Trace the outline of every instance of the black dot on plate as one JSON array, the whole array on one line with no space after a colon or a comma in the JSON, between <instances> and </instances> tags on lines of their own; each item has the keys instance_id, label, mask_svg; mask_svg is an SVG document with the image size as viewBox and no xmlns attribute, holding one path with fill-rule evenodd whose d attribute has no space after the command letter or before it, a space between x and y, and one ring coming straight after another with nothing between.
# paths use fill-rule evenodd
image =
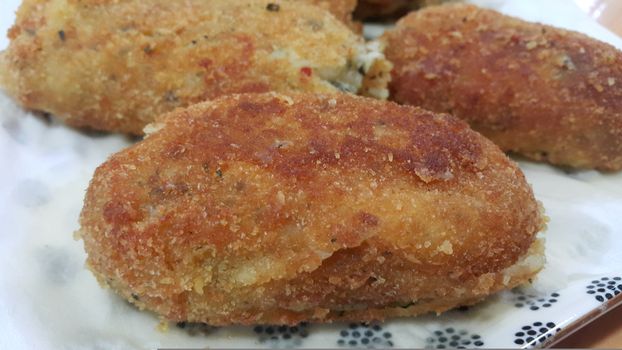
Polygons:
<instances>
[{"instance_id":1,"label":"black dot on plate","mask_svg":"<svg viewBox=\"0 0 622 350\"><path fill-rule=\"evenodd\" d=\"M618 281L622 280L622 278L620 277L615 277L612 279Z\"/></svg>"},{"instance_id":2,"label":"black dot on plate","mask_svg":"<svg viewBox=\"0 0 622 350\"><path fill-rule=\"evenodd\" d=\"M361 341L362 344L368 344L370 342L369 338L363 338Z\"/></svg>"},{"instance_id":3,"label":"black dot on plate","mask_svg":"<svg viewBox=\"0 0 622 350\"><path fill-rule=\"evenodd\" d=\"M612 297L613 299L613 295L609 293L607 293L606 292L605 296L609 301Z\"/></svg>"},{"instance_id":4,"label":"black dot on plate","mask_svg":"<svg viewBox=\"0 0 622 350\"><path fill-rule=\"evenodd\" d=\"M607 284L611 285L615 285L617 283L613 280L610 281L609 280Z\"/></svg>"},{"instance_id":5,"label":"black dot on plate","mask_svg":"<svg viewBox=\"0 0 622 350\"><path fill-rule=\"evenodd\" d=\"M373 336L373 332L369 330L368 330L364 332L365 336L369 337Z\"/></svg>"},{"instance_id":6,"label":"black dot on plate","mask_svg":"<svg viewBox=\"0 0 622 350\"><path fill-rule=\"evenodd\" d=\"M531 326L527 325L528 326L523 326L522 328L523 330L527 330L531 329Z\"/></svg>"},{"instance_id":7,"label":"black dot on plate","mask_svg":"<svg viewBox=\"0 0 622 350\"><path fill-rule=\"evenodd\" d=\"M599 287L603 287L606 285L603 283L598 283L597 286Z\"/></svg>"},{"instance_id":8,"label":"black dot on plate","mask_svg":"<svg viewBox=\"0 0 622 350\"><path fill-rule=\"evenodd\" d=\"M433 333L438 336L439 336L443 334L443 332L438 330Z\"/></svg>"},{"instance_id":9,"label":"black dot on plate","mask_svg":"<svg viewBox=\"0 0 622 350\"><path fill-rule=\"evenodd\" d=\"M551 304L549 303L544 303L542 306L547 308L551 306Z\"/></svg>"},{"instance_id":10,"label":"black dot on plate","mask_svg":"<svg viewBox=\"0 0 622 350\"><path fill-rule=\"evenodd\" d=\"M446 348L446 346L442 344L438 344L436 348L438 349L442 349Z\"/></svg>"},{"instance_id":11,"label":"black dot on plate","mask_svg":"<svg viewBox=\"0 0 622 350\"><path fill-rule=\"evenodd\" d=\"M379 331L383 328L382 327L378 325L375 325L371 328L374 330Z\"/></svg>"},{"instance_id":12,"label":"black dot on plate","mask_svg":"<svg viewBox=\"0 0 622 350\"><path fill-rule=\"evenodd\" d=\"M541 326L542 324L542 322L534 322L533 325L537 327Z\"/></svg>"},{"instance_id":13,"label":"black dot on plate","mask_svg":"<svg viewBox=\"0 0 622 350\"><path fill-rule=\"evenodd\" d=\"M337 341L337 344L340 345L345 345L345 341L341 339Z\"/></svg>"},{"instance_id":14,"label":"black dot on plate","mask_svg":"<svg viewBox=\"0 0 622 350\"><path fill-rule=\"evenodd\" d=\"M607 289L611 290L615 290L616 288L617 287L613 285L609 285L608 287L607 285Z\"/></svg>"},{"instance_id":15,"label":"black dot on plate","mask_svg":"<svg viewBox=\"0 0 622 350\"><path fill-rule=\"evenodd\" d=\"M349 335L348 331L344 330L343 329L340 333L341 336L343 337L347 337Z\"/></svg>"},{"instance_id":16,"label":"black dot on plate","mask_svg":"<svg viewBox=\"0 0 622 350\"><path fill-rule=\"evenodd\" d=\"M438 338L439 342L443 343L447 341L448 339L445 337L440 337Z\"/></svg>"},{"instance_id":17,"label":"black dot on plate","mask_svg":"<svg viewBox=\"0 0 622 350\"><path fill-rule=\"evenodd\" d=\"M476 341L475 340L474 345L480 347L484 345L485 344L481 341Z\"/></svg>"},{"instance_id":18,"label":"black dot on plate","mask_svg":"<svg viewBox=\"0 0 622 350\"><path fill-rule=\"evenodd\" d=\"M384 333L383 334L384 338L388 339L392 337L391 333L387 332L386 332Z\"/></svg>"},{"instance_id":19,"label":"black dot on plate","mask_svg":"<svg viewBox=\"0 0 622 350\"><path fill-rule=\"evenodd\" d=\"M471 338L474 339L480 339L481 337L479 335L475 334L476 335L472 335Z\"/></svg>"},{"instance_id":20,"label":"black dot on plate","mask_svg":"<svg viewBox=\"0 0 622 350\"><path fill-rule=\"evenodd\" d=\"M590 282L594 284L599 283L599 281L598 280L594 280Z\"/></svg>"},{"instance_id":21,"label":"black dot on plate","mask_svg":"<svg viewBox=\"0 0 622 350\"><path fill-rule=\"evenodd\" d=\"M523 332L518 332L514 334L516 335L514 336L521 337L525 335L525 333Z\"/></svg>"},{"instance_id":22,"label":"black dot on plate","mask_svg":"<svg viewBox=\"0 0 622 350\"><path fill-rule=\"evenodd\" d=\"M606 281L610 279L608 277L604 277L600 279L604 281Z\"/></svg>"},{"instance_id":23,"label":"black dot on plate","mask_svg":"<svg viewBox=\"0 0 622 350\"><path fill-rule=\"evenodd\" d=\"M551 303L553 303L557 302L557 299L553 298L551 299L549 299L550 304Z\"/></svg>"},{"instance_id":24,"label":"black dot on plate","mask_svg":"<svg viewBox=\"0 0 622 350\"><path fill-rule=\"evenodd\" d=\"M533 342L534 338L532 337L527 337L526 340L526 342L530 343Z\"/></svg>"},{"instance_id":25,"label":"black dot on plate","mask_svg":"<svg viewBox=\"0 0 622 350\"><path fill-rule=\"evenodd\" d=\"M451 341L449 344L450 346L455 348L456 347L459 345L458 342L454 341Z\"/></svg>"},{"instance_id":26,"label":"black dot on plate","mask_svg":"<svg viewBox=\"0 0 622 350\"><path fill-rule=\"evenodd\" d=\"M549 331L549 329L545 327L543 327L538 330L542 333L545 333Z\"/></svg>"},{"instance_id":27,"label":"black dot on plate","mask_svg":"<svg viewBox=\"0 0 622 350\"><path fill-rule=\"evenodd\" d=\"M351 340L347 343L352 346L355 346L359 343L355 340Z\"/></svg>"},{"instance_id":28,"label":"black dot on plate","mask_svg":"<svg viewBox=\"0 0 622 350\"><path fill-rule=\"evenodd\" d=\"M531 306L530 309L531 310L535 311L539 309L539 307L537 306Z\"/></svg>"},{"instance_id":29,"label":"black dot on plate","mask_svg":"<svg viewBox=\"0 0 622 350\"><path fill-rule=\"evenodd\" d=\"M428 343L434 343L435 341L435 339L430 337L431 338L427 338L426 341Z\"/></svg>"},{"instance_id":30,"label":"black dot on plate","mask_svg":"<svg viewBox=\"0 0 622 350\"><path fill-rule=\"evenodd\" d=\"M453 340L457 340L460 339L460 336L458 335L455 335L451 336L452 341Z\"/></svg>"},{"instance_id":31,"label":"black dot on plate","mask_svg":"<svg viewBox=\"0 0 622 350\"><path fill-rule=\"evenodd\" d=\"M545 325L550 329L551 329L556 326L555 323L551 322L549 322Z\"/></svg>"},{"instance_id":32,"label":"black dot on plate","mask_svg":"<svg viewBox=\"0 0 622 350\"><path fill-rule=\"evenodd\" d=\"M521 295L521 297L520 295L517 299L521 301L523 301L527 298L526 297Z\"/></svg>"},{"instance_id":33,"label":"black dot on plate","mask_svg":"<svg viewBox=\"0 0 622 350\"><path fill-rule=\"evenodd\" d=\"M453 333L454 331L454 329L452 328L447 328L446 331L448 333Z\"/></svg>"},{"instance_id":34,"label":"black dot on plate","mask_svg":"<svg viewBox=\"0 0 622 350\"><path fill-rule=\"evenodd\" d=\"M254 331L257 333L262 333L263 331L263 327L261 326L256 326L255 328L254 326Z\"/></svg>"},{"instance_id":35,"label":"black dot on plate","mask_svg":"<svg viewBox=\"0 0 622 350\"><path fill-rule=\"evenodd\" d=\"M593 290L588 290L587 293L590 294L594 294L597 293Z\"/></svg>"},{"instance_id":36,"label":"black dot on plate","mask_svg":"<svg viewBox=\"0 0 622 350\"><path fill-rule=\"evenodd\" d=\"M377 337L375 337L371 340L375 343L377 343L381 342L381 338Z\"/></svg>"},{"instance_id":37,"label":"black dot on plate","mask_svg":"<svg viewBox=\"0 0 622 350\"><path fill-rule=\"evenodd\" d=\"M605 289L603 288L598 288L597 291L601 293L605 292Z\"/></svg>"},{"instance_id":38,"label":"black dot on plate","mask_svg":"<svg viewBox=\"0 0 622 350\"><path fill-rule=\"evenodd\" d=\"M466 346L471 344L471 341L467 340L463 340L462 339L461 344Z\"/></svg>"},{"instance_id":39,"label":"black dot on plate","mask_svg":"<svg viewBox=\"0 0 622 350\"><path fill-rule=\"evenodd\" d=\"M552 293L551 296L556 298L560 296L558 293Z\"/></svg>"},{"instance_id":40,"label":"black dot on plate","mask_svg":"<svg viewBox=\"0 0 622 350\"><path fill-rule=\"evenodd\" d=\"M520 339L515 339L514 343L518 345L520 345L524 344L524 340L519 338Z\"/></svg>"},{"instance_id":41,"label":"black dot on plate","mask_svg":"<svg viewBox=\"0 0 622 350\"><path fill-rule=\"evenodd\" d=\"M353 337L356 338L360 337L361 336L360 332L356 331L353 331L352 334Z\"/></svg>"},{"instance_id":42,"label":"black dot on plate","mask_svg":"<svg viewBox=\"0 0 622 350\"><path fill-rule=\"evenodd\" d=\"M538 333L534 330L530 330L526 333L529 335L533 335L532 336L537 334Z\"/></svg>"},{"instance_id":43,"label":"black dot on plate","mask_svg":"<svg viewBox=\"0 0 622 350\"><path fill-rule=\"evenodd\" d=\"M459 333L459 334L464 336L465 335L468 333L466 330L461 330Z\"/></svg>"}]
</instances>

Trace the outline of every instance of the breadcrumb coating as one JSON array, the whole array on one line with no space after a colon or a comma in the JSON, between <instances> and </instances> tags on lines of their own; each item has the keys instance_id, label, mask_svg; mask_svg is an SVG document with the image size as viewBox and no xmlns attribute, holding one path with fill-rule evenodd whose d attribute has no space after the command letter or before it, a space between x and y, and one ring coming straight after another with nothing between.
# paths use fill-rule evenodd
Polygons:
<instances>
[{"instance_id":1,"label":"breadcrumb coating","mask_svg":"<svg viewBox=\"0 0 622 350\"><path fill-rule=\"evenodd\" d=\"M353 30L358 33L360 33L362 29L362 23L353 21L353 13L357 5L357 0L305 0L328 11L332 14L338 19L342 22L347 25Z\"/></svg>"},{"instance_id":2,"label":"breadcrumb coating","mask_svg":"<svg viewBox=\"0 0 622 350\"><path fill-rule=\"evenodd\" d=\"M622 52L609 45L576 32L524 21L470 5L447 5L428 8L411 14L399 21L396 28L385 35L387 46L387 58L394 63L393 81L390 87L392 98L397 102L415 105L438 112L447 112L465 120L475 129L491 139L504 150L518 153L533 159L576 168L594 168L602 170L622 170Z\"/></svg>"},{"instance_id":3,"label":"breadcrumb coating","mask_svg":"<svg viewBox=\"0 0 622 350\"><path fill-rule=\"evenodd\" d=\"M473 303L497 291L523 283L536 274L543 265L542 244L535 235L545 227L541 209L519 168L493 144L456 118L407 106L344 94L286 94L269 93L226 96L170 113L151 126L146 139L116 154L97 169L86 194L79 230L88 254L87 264L102 283L137 305L173 321L205 322L214 325L267 323L294 324L303 321L326 322L337 320L365 321L443 311L464 304Z\"/></svg>"},{"instance_id":4,"label":"breadcrumb coating","mask_svg":"<svg viewBox=\"0 0 622 350\"><path fill-rule=\"evenodd\" d=\"M189 0L185 1L143 0L25 0L18 11L16 22L9 34L11 41L8 49L0 58L0 85L27 108L53 113L72 126L137 134L159 114L229 93L284 91L337 92L341 90L384 98L389 94L386 87L391 66L384 58L379 45L366 45L363 38L353 32L327 11L306 1L294 0L269 1L265 0Z\"/></svg>"}]
</instances>

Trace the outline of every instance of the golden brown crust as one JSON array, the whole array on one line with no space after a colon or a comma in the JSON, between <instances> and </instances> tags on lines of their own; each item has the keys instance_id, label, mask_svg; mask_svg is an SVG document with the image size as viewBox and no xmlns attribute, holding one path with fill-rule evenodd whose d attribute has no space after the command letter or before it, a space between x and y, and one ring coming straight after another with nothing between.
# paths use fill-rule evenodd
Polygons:
<instances>
[{"instance_id":1,"label":"golden brown crust","mask_svg":"<svg viewBox=\"0 0 622 350\"><path fill-rule=\"evenodd\" d=\"M353 21L352 16L355 9L357 5L357 0L305 0L330 12L338 19L342 22L350 27L354 31L358 33L362 32L362 23Z\"/></svg>"},{"instance_id":2,"label":"golden brown crust","mask_svg":"<svg viewBox=\"0 0 622 350\"><path fill-rule=\"evenodd\" d=\"M354 85L349 91L365 94L370 91L368 86L357 86L373 64L366 66L357 60L366 54L364 41L325 10L301 0L240 0L190 0L186 1L142 0L115 1L109 0L68 1L58 0L26 0L19 9L16 22L10 32L11 42L0 63L0 84L26 107L52 113L74 126L139 134L155 115L228 93L286 91L337 92L346 80ZM390 65L384 63L385 71L375 75L374 88L386 89Z\"/></svg>"},{"instance_id":3,"label":"golden brown crust","mask_svg":"<svg viewBox=\"0 0 622 350\"><path fill-rule=\"evenodd\" d=\"M303 320L324 321L353 318L359 321L442 310L483 298L491 292L527 281L541 266L519 274L504 275L503 271L525 257L543 223L539 208L521 171L494 145L459 120L410 107L348 95L262 94L224 97L164 116L145 140L115 155L97 169L87 193L81 217L81 232L88 255L88 265L102 281L139 306L153 310L171 320L205 321L212 324L295 323ZM404 309L397 306L415 301L420 304Z\"/></svg>"},{"instance_id":4,"label":"golden brown crust","mask_svg":"<svg viewBox=\"0 0 622 350\"><path fill-rule=\"evenodd\" d=\"M622 168L622 53L611 46L578 33L516 19L470 5L452 5L429 8L412 14L399 21L396 29L386 34L387 56L395 65L391 93L395 101L419 106L439 112L448 112L469 122L472 127L487 136L505 150L519 153L531 158L574 167L618 170Z\"/></svg>"}]
</instances>

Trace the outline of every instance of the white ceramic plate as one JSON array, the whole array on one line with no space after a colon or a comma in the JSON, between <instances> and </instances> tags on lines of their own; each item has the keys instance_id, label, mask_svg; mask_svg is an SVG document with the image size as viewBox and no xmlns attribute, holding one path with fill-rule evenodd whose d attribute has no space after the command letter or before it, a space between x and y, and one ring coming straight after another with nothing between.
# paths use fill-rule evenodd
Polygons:
<instances>
[{"instance_id":1,"label":"white ceramic plate","mask_svg":"<svg viewBox=\"0 0 622 350\"><path fill-rule=\"evenodd\" d=\"M571 332L581 323L593 318L622 299L614 296L622 291L622 174L606 175L592 171L567 173L550 166L526 162L520 163L538 198L543 202L550 220L547 234L547 266L531 287L495 295L483 303L465 310L451 311L439 317L432 315L371 325L354 324L304 325L297 327L235 327L215 329L199 325L172 325L168 333L156 330L158 320L153 314L138 311L109 291L101 289L91 274L84 267L85 256L81 243L72 239L82 204L83 195L93 171L107 156L132 142L122 136L85 134L26 112L4 95L0 95L0 349L131 349L166 347L362 347L493 347L502 348L538 346ZM540 21L581 31L622 48L622 41L585 16L570 2L561 0L549 1L526 0L488 1L476 1L526 19ZM10 27L17 0L3 0L0 6L0 31Z\"/></svg>"}]
</instances>

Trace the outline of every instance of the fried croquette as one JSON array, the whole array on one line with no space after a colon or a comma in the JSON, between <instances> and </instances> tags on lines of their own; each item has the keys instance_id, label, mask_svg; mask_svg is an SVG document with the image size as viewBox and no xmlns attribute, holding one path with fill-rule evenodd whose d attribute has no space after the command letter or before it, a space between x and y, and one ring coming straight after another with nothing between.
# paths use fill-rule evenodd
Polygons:
<instances>
[{"instance_id":1,"label":"fried croquette","mask_svg":"<svg viewBox=\"0 0 622 350\"><path fill-rule=\"evenodd\" d=\"M543 263L542 242L535 236L544 226L540 207L519 168L499 148L456 118L394 103L345 94L264 94L229 95L170 113L148 128L151 133L142 141L112 156L96 170L87 192L80 220L80 233L88 255L87 264L101 282L141 308L151 310L171 321L205 322L212 325L245 324L295 324L302 321L327 322L339 320L364 321L442 311L478 301L492 293L524 283L539 271Z\"/></svg>"},{"instance_id":2,"label":"fried croquette","mask_svg":"<svg viewBox=\"0 0 622 350\"><path fill-rule=\"evenodd\" d=\"M504 150L514 152L533 159L570 167L606 170L622 170L622 53L613 47L579 33L524 21L470 5L449 5L428 8L411 14L399 21L396 28L386 34L387 56L395 66L390 90L395 101L418 106L438 112L447 112L467 121L472 127L492 140Z\"/></svg>"},{"instance_id":3,"label":"fried croquette","mask_svg":"<svg viewBox=\"0 0 622 350\"><path fill-rule=\"evenodd\" d=\"M279 91L336 92L340 90L383 98L389 94L386 86L391 66L384 58L380 47L365 42L327 11L306 1L224 0L189 0L185 1L143 0L114 1L105 0L66 1L62 0L25 0L18 10L16 22L8 34L12 41L0 60L0 84L25 107L54 114L72 126L137 134L158 114L229 93Z\"/></svg>"}]
</instances>

